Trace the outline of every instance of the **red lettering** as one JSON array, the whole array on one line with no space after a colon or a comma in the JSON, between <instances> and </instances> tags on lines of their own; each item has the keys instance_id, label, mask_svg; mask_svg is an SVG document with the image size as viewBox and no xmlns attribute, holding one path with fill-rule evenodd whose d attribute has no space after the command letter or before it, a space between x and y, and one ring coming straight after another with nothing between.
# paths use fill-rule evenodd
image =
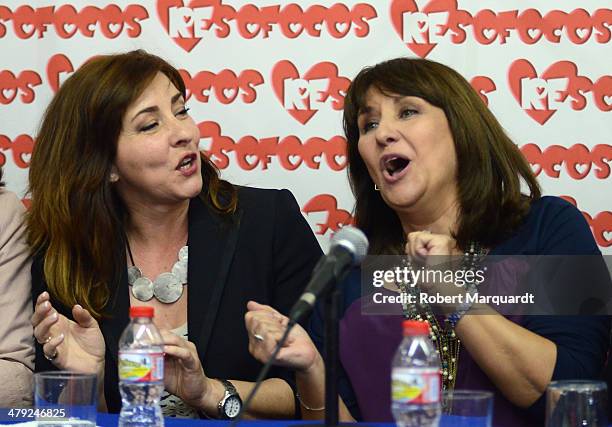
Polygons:
<instances>
[{"instance_id":1,"label":"red lettering","mask_svg":"<svg viewBox=\"0 0 612 427\"><path fill-rule=\"evenodd\" d=\"M559 178L561 171L561 166L565 164L565 169L570 177L577 180L582 180L593 170L597 179L607 179L610 175L610 161L612 161L612 146L605 144L596 145L591 149L582 144L575 144L568 148L558 145L551 145L542 152L538 145L530 143L521 147L521 152L530 164L535 175L538 176L543 169L548 177Z\"/></svg>"},{"instance_id":2,"label":"red lettering","mask_svg":"<svg viewBox=\"0 0 612 427\"><path fill-rule=\"evenodd\" d=\"M32 137L28 135L23 134L18 136L13 140L4 135L0 135L0 149L4 151L12 151L12 155L15 165L21 169L27 169L29 166L34 145L34 141ZM1 152L0 155L0 166L4 165L6 158Z\"/></svg>"},{"instance_id":3,"label":"red lettering","mask_svg":"<svg viewBox=\"0 0 612 427\"><path fill-rule=\"evenodd\" d=\"M352 225L354 220L349 211L343 209L339 209L337 201L333 195L327 194L320 194L309 200L302 208L302 212L308 216L312 214L321 213L325 213L325 218L324 222L315 224L319 227L315 234L323 235L329 231L337 231L342 227L346 225Z\"/></svg>"},{"instance_id":4,"label":"red lettering","mask_svg":"<svg viewBox=\"0 0 612 427\"><path fill-rule=\"evenodd\" d=\"M323 158L331 170L338 171L345 169L347 165L346 140L340 136L335 136L327 140L316 137L309 138L304 143L296 136L292 135L281 138L277 137L258 138L248 135L241 137L237 143L230 137L222 135L220 125L214 122L207 122L199 123L201 139L209 142L208 147L201 150L222 170L229 166L230 160L228 156L230 152L235 152L238 166L245 170L252 170L259 166L263 169L267 169L272 157L277 157L281 166L287 170L295 170L303 164L312 169L319 169Z\"/></svg>"}]
</instances>

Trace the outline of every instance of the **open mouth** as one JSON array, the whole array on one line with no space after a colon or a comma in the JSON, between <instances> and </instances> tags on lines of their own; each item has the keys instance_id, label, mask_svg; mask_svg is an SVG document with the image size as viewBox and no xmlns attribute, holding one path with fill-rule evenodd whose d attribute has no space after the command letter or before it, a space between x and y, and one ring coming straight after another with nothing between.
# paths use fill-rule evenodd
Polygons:
<instances>
[{"instance_id":1,"label":"open mouth","mask_svg":"<svg viewBox=\"0 0 612 427\"><path fill-rule=\"evenodd\" d=\"M182 159L182 160L179 164L176 169L184 171L190 169L193 164L195 163L196 159L196 155L194 154L190 154Z\"/></svg>"},{"instance_id":2,"label":"open mouth","mask_svg":"<svg viewBox=\"0 0 612 427\"><path fill-rule=\"evenodd\" d=\"M390 156L383 159L382 165L386 173L391 177L397 176L406 169L410 162L409 159L397 156Z\"/></svg>"}]
</instances>

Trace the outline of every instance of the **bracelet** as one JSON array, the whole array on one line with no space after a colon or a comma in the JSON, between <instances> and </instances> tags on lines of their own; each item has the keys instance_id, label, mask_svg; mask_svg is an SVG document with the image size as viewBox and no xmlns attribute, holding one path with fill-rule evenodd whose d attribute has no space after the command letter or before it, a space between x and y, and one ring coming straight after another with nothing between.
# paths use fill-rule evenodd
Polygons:
<instances>
[{"instance_id":1,"label":"bracelet","mask_svg":"<svg viewBox=\"0 0 612 427\"><path fill-rule=\"evenodd\" d=\"M465 314L469 311L473 304L472 302L465 302L465 301L459 305L456 311L447 316L446 320L450 325L454 330L457 324ZM467 291L465 295L469 295L472 296L476 293L476 289L474 285L472 285L467 287Z\"/></svg>"},{"instance_id":2,"label":"bracelet","mask_svg":"<svg viewBox=\"0 0 612 427\"><path fill-rule=\"evenodd\" d=\"M325 406L324 406L320 408L312 408L307 405L303 402L299 393L297 392L296 391L295 395L299 402L302 407L309 411L321 411L325 410Z\"/></svg>"}]
</instances>

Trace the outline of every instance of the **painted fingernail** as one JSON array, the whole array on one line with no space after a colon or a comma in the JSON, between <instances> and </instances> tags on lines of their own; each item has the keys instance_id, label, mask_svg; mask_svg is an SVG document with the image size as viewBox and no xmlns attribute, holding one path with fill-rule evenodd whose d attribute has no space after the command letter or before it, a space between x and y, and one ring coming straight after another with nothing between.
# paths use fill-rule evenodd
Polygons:
<instances>
[{"instance_id":1,"label":"painted fingernail","mask_svg":"<svg viewBox=\"0 0 612 427\"><path fill-rule=\"evenodd\" d=\"M46 309L50 307L50 303L47 301L45 301L42 305L42 307Z\"/></svg>"}]
</instances>

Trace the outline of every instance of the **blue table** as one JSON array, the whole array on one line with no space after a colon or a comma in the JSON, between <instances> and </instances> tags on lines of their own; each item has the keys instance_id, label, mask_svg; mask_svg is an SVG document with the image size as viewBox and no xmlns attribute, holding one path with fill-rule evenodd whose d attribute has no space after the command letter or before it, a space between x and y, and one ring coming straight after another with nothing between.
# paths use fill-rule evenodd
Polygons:
<instances>
[{"instance_id":1,"label":"blue table","mask_svg":"<svg viewBox=\"0 0 612 427\"><path fill-rule=\"evenodd\" d=\"M164 418L165 427L185 427L189 426L212 427L229 427L230 421L212 420L198 420L190 419ZM294 426L300 424L315 423L311 421L290 420L292 421L249 421L240 422L237 427L271 427ZM98 413L97 422L100 427L116 427L118 423L118 415L114 414ZM395 427L395 424L389 423L379 423L375 424L369 423L366 425L373 427ZM440 427L444 427L442 423Z\"/></svg>"},{"instance_id":2,"label":"blue table","mask_svg":"<svg viewBox=\"0 0 612 427\"><path fill-rule=\"evenodd\" d=\"M212 427L229 427L229 421L205 420L182 419L172 418L165 418L165 427L185 427L189 426ZM295 426L299 424L303 424L316 423L313 421L288 420L286 421L244 421L238 424L238 427L272 427ZM118 414L113 414L99 413L97 420L100 427L116 427L118 420ZM452 417L443 416L439 427L453 427ZM395 423L365 423L370 427L395 427ZM355 427L358 427L362 424L354 424Z\"/></svg>"}]
</instances>

